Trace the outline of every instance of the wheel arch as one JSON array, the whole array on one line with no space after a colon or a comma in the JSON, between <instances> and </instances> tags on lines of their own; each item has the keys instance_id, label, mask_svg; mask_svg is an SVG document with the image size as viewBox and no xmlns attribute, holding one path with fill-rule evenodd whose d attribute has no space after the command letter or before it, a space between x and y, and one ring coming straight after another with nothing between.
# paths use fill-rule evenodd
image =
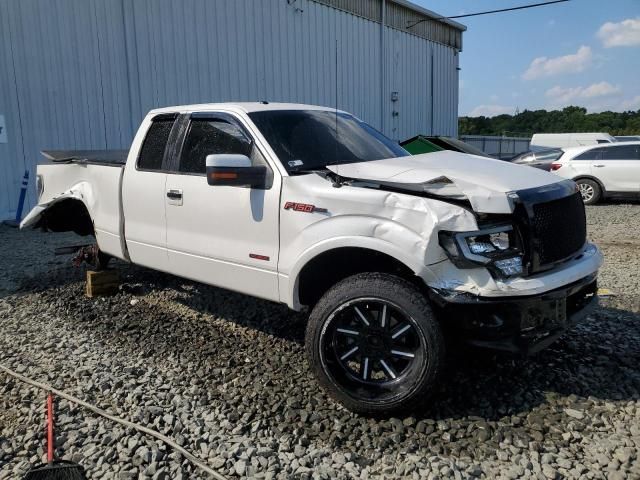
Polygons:
<instances>
[{"instance_id":1,"label":"wheel arch","mask_svg":"<svg viewBox=\"0 0 640 480\"><path fill-rule=\"evenodd\" d=\"M39 205L30 212L21 223L21 228L31 227L36 228L40 228L46 231L61 232L72 231L80 236L95 235L94 222L88 206L85 201L83 195L76 192L68 192L46 203Z\"/></svg>"},{"instance_id":2,"label":"wheel arch","mask_svg":"<svg viewBox=\"0 0 640 480\"><path fill-rule=\"evenodd\" d=\"M424 285L419 276L420 270L416 265L412 265L400 256L392 252L360 245L348 245L344 246L337 246L320 251L306 259L298 269L293 281L290 297L293 308L298 309L303 305L312 307L331 286L348 277L360 273L371 272L390 273L406 279L423 289Z\"/></svg>"},{"instance_id":3,"label":"wheel arch","mask_svg":"<svg viewBox=\"0 0 640 480\"><path fill-rule=\"evenodd\" d=\"M59 195L48 195L46 187L44 192L39 199L38 205L30 211L20 224L21 228L31 227L56 232L72 231L81 236L96 235L94 225L96 201L96 196L93 185L87 181L79 181Z\"/></svg>"},{"instance_id":4,"label":"wheel arch","mask_svg":"<svg viewBox=\"0 0 640 480\"><path fill-rule=\"evenodd\" d=\"M50 205L47 209L43 211L37 226L49 231L58 232L72 231L80 236L95 235L93 220L86 205L82 200L71 197L67 197Z\"/></svg>"},{"instance_id":5,"label":"wheel arch","mask_svg":"<svg viewBox=\"0 0 640 480\"><path fill-rule=\"evenodd\" d=\"M607 191L602 182L597 178L591 175L580 175L572 179L575 182L584 179L592 180L598 184L601 190L602 196L606 195Z\"/></svg>"}]
</instances>

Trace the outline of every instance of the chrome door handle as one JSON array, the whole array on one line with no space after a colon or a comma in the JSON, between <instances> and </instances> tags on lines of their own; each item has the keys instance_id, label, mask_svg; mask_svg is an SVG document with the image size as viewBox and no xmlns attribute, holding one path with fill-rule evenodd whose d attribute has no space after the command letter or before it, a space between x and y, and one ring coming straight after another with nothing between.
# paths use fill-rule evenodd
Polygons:
<instances>
[{"instance_id":1,"label":"chrome door handle","mask_svg":"<svg viewBox=\"0 0 640 480\"><path fill-rule=\"evenodd\" d=\"M167 198L174 200L178 200L182 199L182 192L179 190L168 190L166 194Z\"/></svg>"},{"instance_id":2,"label":"chrome door handle","mask_svg":"<svg viewBox=\"0 0 640 480\"><path fill-rule=\"evenodd\" d=\"M604 167L606 166L603 164L594 164L591 166L599 168Z\"/></svg>"}]
</instances>

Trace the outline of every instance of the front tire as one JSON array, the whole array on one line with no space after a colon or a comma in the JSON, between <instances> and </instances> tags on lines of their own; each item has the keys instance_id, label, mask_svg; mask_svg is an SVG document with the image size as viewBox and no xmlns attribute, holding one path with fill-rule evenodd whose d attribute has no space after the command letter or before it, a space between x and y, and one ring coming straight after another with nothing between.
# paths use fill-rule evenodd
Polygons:
<instances>
[{"instance_id":1,"label":"front tire","mask_svg":"<svg viewBox=\"0 0 640 480\"><path fill-rule=\"evenodd\" d=\"M425 296L411 283L397 276L377 273L363 273L346 278L331 288L320 300L311 313L306 332L306 348L311 366L321 386L337 401L353 412L370 415L396 413L413 409L428 397L435 387L444 359L444 342L440 328Z\"/></svg>"},{"instance_id":2,"label":"front tire","mask_svg":"<svg viewBox=\"0 0 640 480\"><path fill-rule=\"evenodd\" d=\"M602 194L602 190L599 184L593 180L587 179L578 179L576 182L579 188L583 201L585 205L592 205L597 203L601 198Z\"/></svg>"}]
</instances>

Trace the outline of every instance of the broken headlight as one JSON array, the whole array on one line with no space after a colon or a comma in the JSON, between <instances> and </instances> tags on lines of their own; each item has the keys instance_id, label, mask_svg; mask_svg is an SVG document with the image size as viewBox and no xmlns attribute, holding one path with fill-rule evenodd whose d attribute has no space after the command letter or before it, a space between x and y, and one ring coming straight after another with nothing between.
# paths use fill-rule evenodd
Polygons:
<instances>
[{"instance_id":1,"label":"broken headlight","mask_svg":"<svg viewBox=\"0 0 640 480\"><path fill-rule=\"evenodd\" d=\"M439 242L453 263L460 268L475 268L479 266L484 266L499 277L506 277L517 276L523 274L522 252L521 243L516 231L511 224L494 226L471 232L461 232L439 231Z\"/></svg>"}]
</instances>

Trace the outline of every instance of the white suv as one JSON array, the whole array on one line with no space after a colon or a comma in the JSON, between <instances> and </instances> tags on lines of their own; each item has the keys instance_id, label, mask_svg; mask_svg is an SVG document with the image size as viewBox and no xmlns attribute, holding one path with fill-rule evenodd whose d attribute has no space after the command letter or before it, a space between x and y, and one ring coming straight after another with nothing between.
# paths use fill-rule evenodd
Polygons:
<instances>
[{"instance_id":1,"label":"white suv","mask_svg":"<svg viewBox=\"0 0 640 480\"><path fill-rule=\"evenodd\" d=\"M640 142L620 142L616 143L567 148L563 149L565 153L551 165L551 172L563 177L573 179L578 185L585 204L594 204L604 197L621 196L637 197L640 193Z\"/></svg>"}]
</instances>

